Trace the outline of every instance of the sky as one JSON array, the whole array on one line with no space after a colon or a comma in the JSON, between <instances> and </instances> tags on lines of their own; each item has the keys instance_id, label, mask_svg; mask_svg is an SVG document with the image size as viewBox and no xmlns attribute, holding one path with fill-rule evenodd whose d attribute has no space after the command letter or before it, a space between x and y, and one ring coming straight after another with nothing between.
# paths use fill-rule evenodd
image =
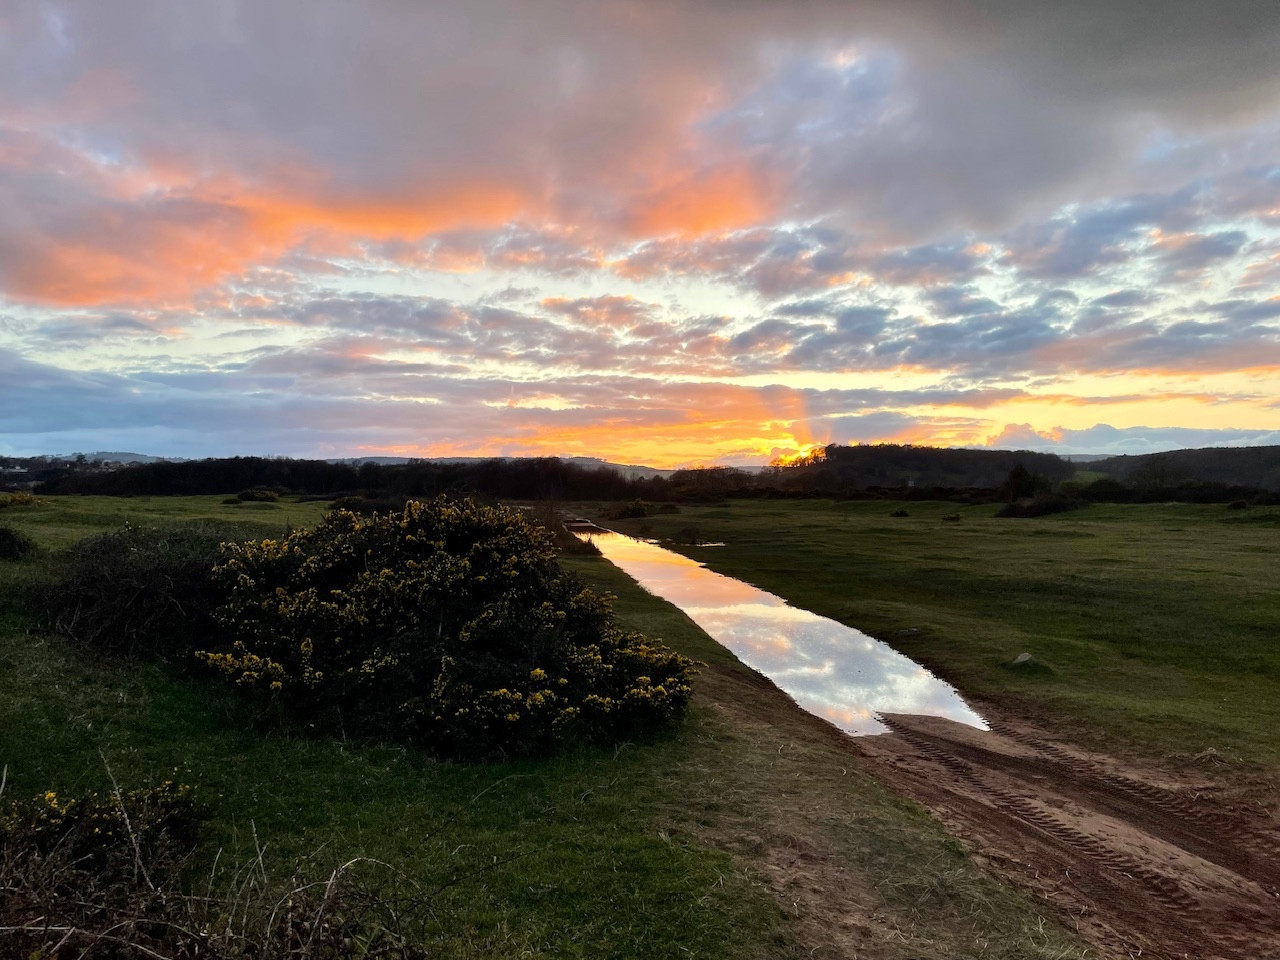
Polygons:
<instances>
[{"instance_id":1,"label":"sky","mask_svg":"<svg viewBox=\"0 0 1280 960\"><path fill-rule=\"evenodd\" d=\"M588 456L656 466L763 463L827 443L904 443L1136 454L1179 447L1280 443L1280 6L1272 0L530 0L247 0L67 2L0 1L0 456L116 450L167 456Z\"/></svg>"}]
</instances>

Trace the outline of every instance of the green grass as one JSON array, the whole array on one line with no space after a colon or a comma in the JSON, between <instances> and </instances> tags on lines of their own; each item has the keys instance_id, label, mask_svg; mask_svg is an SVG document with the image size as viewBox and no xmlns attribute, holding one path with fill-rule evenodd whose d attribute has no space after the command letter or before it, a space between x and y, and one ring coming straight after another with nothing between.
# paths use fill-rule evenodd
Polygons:
<instances>
[{"instance_id":1,"label":"green grass","mask_svg":"<svg viewBox=\"0 0 1280 960\"><path fill-rule=\"evenodd\" d=\"M1086 955L1024 897L983 873L922 813L853 771L838 743L809 737L810 724L759 722L716 705L760 702L758 679L672 607L650 596L600 558L573 557L571 566L596 585L618 595L617 612L626 622L707 663L691 715L677 730L652 742L567 751L546 760L471 766L435 762L404 748L317 739L277 726L264 731L234 694L150 665L116 663L32 631L15 593L23 580L46 575L53 553L33 563L0 563L0 587L8 599L0 618L0 764L6 768L8 798L54 790L66 795L172 777L192 784L211 816L205 868L222 847L222 864L246 862L262 844L270 874L286 888L295 875L324 880L333 866L358 856L387 861L434 894L430 947L438 957L778 957L810 955L813 936L799 934L806 907L781 900L766 885L769 861L804 829L843 880L863 886L884 936L877 955L888 957L1062 958ZM25 529L48 550L119 523L224 519L229 512L265 536L318 517L323 505L280 503L277 510L240 514L211 498L142 499L52 498L42 505L7 510L2 521Z\"/></svg>"},{"instance_id":2,"label":"green grass","mask_svg":"<svg viewBox=\"0 0 1280 960\"><path fill-rule=\"evenodd\" d=\"M726 541L722 549L674 548L797 604L864 630L930 666L966 694L998 701L1010 700L1097 741L1116 736L1151 753L1197 752L1208 747L1269 766L1280 764L1280 699L1274 695L1280 672L1280 594L1274 588L1279 507L1232 511L1221 505L1099 505L1039 519L995 519L992 506L966 507L945 503L762 501L616 524L622 530L647 526L655 536L679 538L680 528L695 524L705 539ZM1022 673L1001 667L1024 650L1048 666L1051 672ZM941 522L946 513L960 513L960 523ZM897 507L908 510L908 517L889 517Z\"/></svg>"},{"instance_id":3,"label":"green grass","mask_svg":"<svg viewBox=\"0 0 1280 960\"><path fill-rule=\"evenodd\" d=\"M49 549L64 547L89 534L121 526L127 523L154 525L200 521L213 521L244 526L246 535L275 536L287 529L313 525L327 510L330 504L325 501L300 502L288 499L275 503L246 503L224 504L221 496L119 498L100 496L67 496L63 497L40 497L34 506L15 506L0 510L0 522L26 533Z\"/></svg>"}]
</instances>

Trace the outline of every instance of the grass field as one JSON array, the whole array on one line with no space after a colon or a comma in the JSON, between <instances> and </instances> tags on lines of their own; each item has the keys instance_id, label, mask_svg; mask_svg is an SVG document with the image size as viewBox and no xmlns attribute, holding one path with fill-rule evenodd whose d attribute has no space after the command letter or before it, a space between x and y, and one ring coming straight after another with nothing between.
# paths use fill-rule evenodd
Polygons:
<instances>
[{"instance_id":1,"label":"grass field","mask_svg":"<svg viewBox=\"0 0 1280 960\"><path fill-rule=\"evenodd\" d=\"M1222 505L1100 505L1037 519L995 519L992 506L958 507L954 504L808 501L738 501L716 507L686 507L682 514L609 524L629 532L726 542L722 548L674 547L720 572L742 579L809 609L865 630L929 666L968 695L1017 705L1096 744L1119 741L1159 756L1212 749L1272 768L1280 767L1280 695L1280 599L1275 573L1280 546L1280 509L1266 506L1234 511ZM1021 673L1006 664L1021 652L1031 652L1048 670ZM943 522L942 515L959 513L959 521Z\"/></svg>"},{"instance_id":2,"label":"grass field","mask_svg":"<svg viewBox=\"0 0 1280 960\"><path fill-rule=\"evenodd\" d=\"M278 726L263 731L235 696L151 665L111 662L34 631L19 598L22 583L49 574L56 550L89 533L121 524L229 520L267 536L318 519L324 504L222 505L219 498L113 499L59 498L0 512L0 523L23 529L46 548L33 562L0 561L0 763L6 770L5 798L107 789L113 776L127 787L172 776L192 785L211 816L206 868L220 846L224 865L254 860L261 845L271 881L286 890L298 877L323 880L334 866L359 855L392 863L430 896L429 947L438 957L763 957L844 955L830 943L821 890L784 902L770 883L772 864L810 846L839 880L841 896L856 890L874 957L1066 958L1087 954L1023 896L984 874L920 811L847 768L838 743L807 739L808 724L786 719L747 725L716 704L761 701L759 681L673 608L647 595L601 559L574 557L570 565L588 580L617 594L619 617L706 663L691 715L678 730L653 742L564 752L547 760L471 766L434 762L403 748L314 739Z\"/></svg>"}]
</instances>

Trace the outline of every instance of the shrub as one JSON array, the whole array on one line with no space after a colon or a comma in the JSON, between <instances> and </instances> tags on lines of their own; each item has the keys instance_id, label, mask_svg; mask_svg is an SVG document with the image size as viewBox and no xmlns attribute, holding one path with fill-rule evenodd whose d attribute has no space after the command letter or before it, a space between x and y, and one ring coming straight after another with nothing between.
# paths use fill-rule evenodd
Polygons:
<instances>
[{"instance_id":1,"label":"shrub","mask_svg":"<svg viewBox=\"0 0 1280 960\"><path fill-rule=\"evenodd\" d=\"M365 737L403 739L444 756L472 759L543 752L558 740L579 735L598 741L622 739L667 724L682 712L690 692L691 662L643 636L622 631L611 617L608 603L560 570L550 534L515 510L438 499L429 503L409 502L401 513L362 517L335 510L312 530L296 531L283 539L227 546L215 574L230 598L217 614L228 643L198 656L229 679L312 725Z\"/></svg>"},{"instance_id":2,"label":"shrub","mask_svg":"<svg viewBox=\"0 0 1280 960\"><path fill-rule=\"evenodd\" d=\"M1137 497L1136 492L1113 478L1103 476L1079 491L1080 497L1090 502L1104 502L1123 503L1134 502Z\"/></svg>"},{"instance_id":3,"label":"shrub","mask_svg":"<svg viewBox=\"0 0 1280 960\"><path fill-rule=\"evenodd\" d=\"M426 960L431 928L440 922L431 899L406 877L376 861L356 857L325 875L296 876L285 886L269 877L261 846L249 862L227 863L219 853L210 872L198 877L189 865L202 819L187 788L168 782L149 789L67 799L52 792L0 809L0 950L5 957L122 960L161 957L219 960L278 958L285 960Z\"/></svg>"},{"instance_id":4,"label":"shrub","mask_svg":"<svg viewBox=\"0 0 1280 960\"><path fill-rule=\"evenodd\" d=\"M346 496L333 501L332 510L343 510L364 516L380 513L397 513L402 512L407 502L407 497L380 497Z\"/></svg>"},{"instance_id":5,"label":"shrub","mask_svg":"<svg viewBox=\"0 0 1280 960\"><path fill-rule=\"evenodd\" d=\"M276 492L269 489L259 487L240 491L237 495L238 500L246 502L277 502L279 498Z\"/></svg>"},{"instance_id":6,"label":"shrub","mask_svg":"<svg viewBox=\"0 0 1280 960\"><path fill-rule=\"evenodd\" d=\"M69 638L114 655L158 657L186 663L195 644L214 627L212 612L222 600L210 576L219 554L219 546L233 531L232 527L204 523L165 528L145 528L130 525L77 542L63 558L61 576L35 593L35 607L49 628Z\"/></svg>"},{"instance_id":7,"label":"shrub","mask_svg":"<svg viewBox=\"0 0 1280 960\"><path fill-rule=\"evenodd\" d=\"M23 533L6 525L0 525L0 560L21 560L30 556L37 549L34 541Z\"/></svg>"},{"instance_id":8,"label":"shrub","mask_svg":"<svg viewBox=\"0 0 1280 960\"><path fill-rule=\"evenodd\" d=\"M1034 518L1079 509L1087 505L1087 501L1081 499L1052 496L1041 496L1008 503L994 515L998 518Z\"/></svg>"},{"instance_id":9,"label":"shrub","mask_svg":"<svg viewBox=\"0 0 1280 960\"><path fill-rule=\"evenodd\" d=\"M92 877L95 883L107 886L135 873L139 857L148 862L157 862L163 849L176 848L184 855L195 845L201 818L195 806L190 787L167 781L155 786L102 797L94 793L66 800L52 790L30 800L14 802L0 816L0 844L7 854L43 859L60 856L69 866Z\"/></svg>"},{"instance_id":10,"label":"shrub","mask_svg":"<svg viewBox=\"0 0 1280 960\"><path fill-rule=\"evenodd\" d=\"M29 492L22 491L0 494L0 510L12 507L37 506L43 504L44 502Z\"/></svg>"},{"instance_id":11,"label":"shrub","mask_svg":"<svg viewBox=\"0 0 1280 960\"><path fill-rule=\"evenodd\" d=\"M167 782L153 788L66 799L51 791L33 799L10 804L0 814L0 921L7 956L38 957L85 956L132 957L146 954L133 948L165 938L174 904L158 892L174 883L195 843L200 819L188 788Z\"/></svg>"},{"instance_id":12,"label":"shrub","mask_svg":"<svg viewBox=\"0 0 1280 960\"><path fill-rule=\"evenodd\" d=\"M648 517L654 512L653 507L638 499L628 503L620 504L612 508L607 514L607 518L612 520L637 519Z\"/></svg>"}]
</instances>

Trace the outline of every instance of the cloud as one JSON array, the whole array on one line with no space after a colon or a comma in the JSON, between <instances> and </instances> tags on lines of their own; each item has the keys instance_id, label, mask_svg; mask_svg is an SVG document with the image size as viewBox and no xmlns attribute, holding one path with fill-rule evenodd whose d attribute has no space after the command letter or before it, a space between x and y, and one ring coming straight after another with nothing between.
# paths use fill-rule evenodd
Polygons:
<instances>
[{"instance_id":1,"label":"cloud","mask_svg":"<svg viewBox=\"0 0 1280 960\"><path fill-rule=\"evenodd\" d=\"M1063 438L1063 431L1059 428L1047 431L1037 430L1029 423L1016 424L1010 423L1004 426L1000 432L987 438L985 446L997 449L1048 449L1060 444Z\"/></svg>"},{"instance_id":2,"label":"cloud","mask_svg":"<svg viewBox=\"0 0 1280 960\"><path fill-rule=\"evenodd\" d=\"M1051 3L815 0L804 8L755 0L629 0L410 4L221 0L194 5L71 1L19 4L0 21L0 342L21 383L58 383L85 408L76 412L50 390L9 395L32 409L4 413L20 436L60 438L65 430L132 430L169 444L254 442L277 452L352 446L542 452L604 444L638 460L646 442L666 459L744 455L829 438L916 438L975 443L1027 418L1026 439L1051 436L1057 425L1000 407L1024 395L1112 401L1074 378L1163 377L1167 397L1214 392L1184 378L1234 378L1232 415L1257 419L1244 394L1273 392L1279 367L1280 80L1272 64L1280 17L1270 0ZM1154 424L1178 417L1150 400Z\"/></svg>"},{"instance_id":3,"label":"cloud","mask_svg":"<svg viewBox=\"0 0 1280 960\"><path fill-rule=\"evenodd\" d=\"M1207 234L1187 233L1160 237L1155 244L1158 261L1167 278L1182 281L1195 279L1211 266L1233 257L1243 249L1249 238L1245 230L1222 230Z\"/></svg>"},{"instance_id":4,"label":"cloud","mask_svg":"<svg viewBox=\"0 0 1280 960\"><path fill-rule=\"evenodd\" d=\"M1280 19L1265 0L1208 9L1200 5L1012 4L993 0L960 10L942 1L812 4L804 17L750 0L710 4L542 3L535 16L514 2L379 4L365 11L338 4L215 2L174 8L130 0L119 4L65 3L51 19L36 4L20 7L0 35L0 122L10 139L25 131L60 156L59 163L20 173L4 199L18 239L5 256L4 284L13 296L60 304L174 297L306 244L417 242L431 233L522 221L583 223L603 239L712 235L772 220L823 217L906 243L956 229L991 229L1064 202L1086 181L1131 162L1143 116L1176 127L1211 117L1221 125L1256 119L1280 94L1265 52L1280 34ZM1044 241L1034 269L1060 276L1117 255L1106 243L1089 243L1087 226Z\"/></svg>"},{"instance_id":5,"label":"cloud","mask_svg":"<svg viewBox=\"0 0 1280 960\"><path fill-rule=\"evenodd\" d=\"M1272 430L1258 430L1138 426L1119 428L1103 422L1081 430L1058 427L1046 430L1034 430L1030 424L1007 424L1000 433L990 437L984 445L1000 449L1028 449L1069 455L1076 454L1135 455L1187 448L1273 445L1280 439L1280 432Z\"/></svg>"}]
</instances>

